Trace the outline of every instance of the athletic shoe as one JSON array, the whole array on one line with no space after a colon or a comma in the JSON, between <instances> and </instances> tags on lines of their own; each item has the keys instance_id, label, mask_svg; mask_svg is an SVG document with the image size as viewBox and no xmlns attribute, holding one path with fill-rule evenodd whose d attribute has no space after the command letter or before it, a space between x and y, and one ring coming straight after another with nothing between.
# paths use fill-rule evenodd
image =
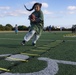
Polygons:
<instances>
[{"instance_id":1,"label":"athletic shoe","mask_svg":"<svg viewBox=\"0 0 76 75\"><path fill-rule=\"evenodd\" d=\"M32 46L36 46L36 44L34 43L32 43Z\"/></svg>"},{"instance_id":2,"label":"athletic shoe","mask_svg":"<svg viewBox=\"0 0 76 75\"><path fill-rule=\"evenodd\" d=\"M25 45L25 40L23 40L21 44L24 45Z\"/></svg>"}]
</instances>

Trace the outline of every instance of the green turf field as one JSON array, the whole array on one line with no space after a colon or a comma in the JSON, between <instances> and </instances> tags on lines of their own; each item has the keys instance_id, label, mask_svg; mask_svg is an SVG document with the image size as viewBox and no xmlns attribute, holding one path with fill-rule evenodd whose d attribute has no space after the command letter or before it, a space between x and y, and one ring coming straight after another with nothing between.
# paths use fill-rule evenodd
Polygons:
<instances>
[{"instance_id":1,"label":"green turf field","mask_svg":"<svg viewBox=\"0 0 76 75\"><path fill-rule=\"evenodd\" d=\"M19 32L17 35L13 32L0 32L0 55L3 54L13 54L11 55L17 54L26 53L24 54L30 56L30 59L28 59L28 62L16 61L8 61L4 59L7 57L0 57L0 68L3 68L11 70L8 72L13 73L24 73L37 72L41 70L42 70L47 67L47 62L38 60L37 58L40 57L45 57L55 60L60 60L67 61L76 62L76 37L65 37L63 37L67 35L68 36L68 35L72 36L71 32L61 32L57 31L59 32L43 32L42 35L38 41L36 47L34 47L31 45L31 41L33 40L31 40L24 46L21 45L21 40L22 42L24 35L27 33L25 32ZM58 67L59 69L57 74L55 75L76 75L76 65L72 64L68 64L58 63ZM74 35L76 35L75 33Z\"/></svg>"}]
</instances>

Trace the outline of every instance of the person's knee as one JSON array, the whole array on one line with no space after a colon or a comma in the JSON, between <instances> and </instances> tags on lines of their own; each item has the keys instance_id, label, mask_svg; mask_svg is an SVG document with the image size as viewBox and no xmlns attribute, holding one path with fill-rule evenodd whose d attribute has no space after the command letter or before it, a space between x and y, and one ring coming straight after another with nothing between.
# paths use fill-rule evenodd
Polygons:
<instances>
[{"instance_id":1,"label":"person's knee","mask_svg":"<svg viewBox=\"0 0 76 75\"><path fill-rule=\"evenodd\" d=\"M30 34L35 34L35 30L31 30L33 31L30 31Z\"/></svg>"}]
</instances>

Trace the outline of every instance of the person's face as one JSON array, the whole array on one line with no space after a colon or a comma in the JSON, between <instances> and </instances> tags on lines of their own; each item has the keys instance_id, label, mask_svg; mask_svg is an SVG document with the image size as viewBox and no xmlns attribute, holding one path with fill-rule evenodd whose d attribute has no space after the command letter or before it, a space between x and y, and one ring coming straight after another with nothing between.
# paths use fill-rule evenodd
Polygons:
<instances>
[{"instance_id":1,"label":"person's face","mask_svg":"<svg viewBox=\"0 0 76 75\"><path fill-rule=\"evenodd\" d=\"M39 11L40 10L40 6L38 5L36 5L34 9L36 10L34 11Z\"/></svg>"}]
</instances>

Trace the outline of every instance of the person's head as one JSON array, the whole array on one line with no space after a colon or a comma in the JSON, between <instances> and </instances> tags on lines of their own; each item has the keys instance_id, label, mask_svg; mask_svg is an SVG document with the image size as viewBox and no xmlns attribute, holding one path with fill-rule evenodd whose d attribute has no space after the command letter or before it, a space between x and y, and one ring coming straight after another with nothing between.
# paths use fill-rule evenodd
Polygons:
<instances>
[{"instance_id":1,"label":"person's head","mask_svg":"<svg viewBox=\"0 0 76 75\"><path fill-rule=\"evenodd\" d=\"M39 5L35 5L34 9L35 11L39 11L41 8L41 6Z\"/></svg>"},{"instance_id":2,"label":"person's head","mask_svg":"<svg viewBox=\"0 0 76 75\"><path fill-rule=\"evenodd\" d=\"M33 10L38 11L41 9L42 4L40 3L35 3L31 9L27 9L25 5L26 10L31 11Z\"/></svg>"},{"instance_id":3,"label":"person's head","mask_svg":"<svg viewBox=\"0 0 76 75\"><path fill-rule=\"evenodd\" d=\"M17 25L18 24L14 25L17 26Z\"/></svg>"}]
</instances>

